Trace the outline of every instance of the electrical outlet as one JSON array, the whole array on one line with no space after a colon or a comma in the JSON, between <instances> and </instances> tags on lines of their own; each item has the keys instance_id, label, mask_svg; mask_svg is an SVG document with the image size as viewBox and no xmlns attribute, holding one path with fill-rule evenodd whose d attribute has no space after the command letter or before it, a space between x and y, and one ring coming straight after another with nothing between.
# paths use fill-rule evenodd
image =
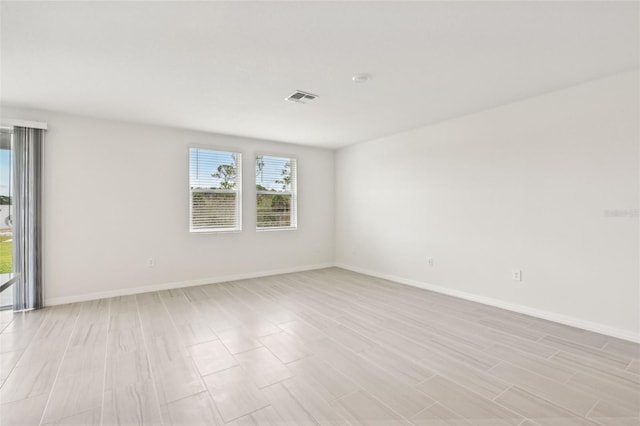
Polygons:
<instances>
[{"instance_id":1,"label":"electrical outlet","mask_svg":"<svg viewBox=\"0 0 640 426\"><path fill-rule=\"evenodd\" d=\"M522 270L518 269L513 269L511 273L512 280L517 281L522 281Z\"/></svg>"},{"instance_id":2,"label":"electrical outlet","mask_svg":"<svg viewBox=\"0 0 640 426\"><path fill-rule=\"evenodd\" d=\"M434 258L432 257L428 257L427 260L428 265L431 267L435 266L434 265Z\"/></svg>"},{"instance_id":3,"label":"electrical outlet","mask_svg":"<svg viewBox=\"0 0 640 426\"><path fill-rule=\"evenodd\" d=\"M154 267L155 267L156 262L154 257L149 257L147 260L147 267L151 268Z\"/></svg>"}]
</instances>

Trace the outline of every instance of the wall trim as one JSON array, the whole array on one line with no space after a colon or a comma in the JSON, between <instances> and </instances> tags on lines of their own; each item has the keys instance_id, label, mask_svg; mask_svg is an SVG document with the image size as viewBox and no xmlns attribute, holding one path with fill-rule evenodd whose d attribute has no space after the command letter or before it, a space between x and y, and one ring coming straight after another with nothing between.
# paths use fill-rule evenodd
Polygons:
<instances>
[{"instance_id":1,"label":"wall trim","mask_svg":"<svg viewBox=\"0 0 640 426\"><path fill-rule=\"evenodd\" d=\"M155 284L139 287L127 288L69 296L49 298L45 298L45 307L108 298L146 293L150 292L211 284L277 275L289 273L300 272L333 267L334 263L324 263L322 264L310 265L247 273L204 278L192 280Z\"/></svg>"},{"instance_id":2,"label":"wall trim","mask_svg":"<svg viewBox=\"0 0 640 426\"><path fill-rule=\"evenodd\" d=\"M452 289L415 280L400 277L350 265L337 263L333 266L343 269L412 286L463 299L523 314L590 331L633 342L640 343L640 335L634 333L626 330L597 323L573 317L538 309L501 300Z\"/></svg>"},{"instance_id":3,"label":"wall trim","mask_svg":"<svg viewBox=\"0 0 640 426\"><path fill-rule=\"evenodd\" d=\"M640 343L640 336L629 331L577 318L504 301L444 287L432 284L341 263L324 263L322 264L310 265L272 270L204 278L193 280L163 283L131 288L127 288L70 296L50 298L45 299L45 306L52 306L122 296L132 295L165 290L189 287L255 278L334 267L343 269L439 293L531 316L633 342Z\"/></svg>"}]
</instances>

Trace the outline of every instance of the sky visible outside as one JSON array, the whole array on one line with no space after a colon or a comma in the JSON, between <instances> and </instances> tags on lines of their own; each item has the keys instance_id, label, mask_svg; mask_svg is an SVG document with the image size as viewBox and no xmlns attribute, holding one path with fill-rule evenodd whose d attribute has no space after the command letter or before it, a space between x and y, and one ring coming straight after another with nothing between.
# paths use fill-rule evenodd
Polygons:
<instances>
[{"instance_id":1,"label":"sky visible outside","mask_svg":"<svg viewBox=\"0 0 640 426\"><path fill-rule=\"evenodd\" d=\"M0 195L4 195L6 196L10 195L11 166L11 151L7 149L0 149Z\"/></svg>"},{"instance_id":2,"label":"sky visible outside","mask_svg":"<svg viewBox=\"0 0 640 426\"><path fill-rule=\"evenodd\" d=\"M231 165L235 165L234 153L191 148L190 151L190 186L193 188L220 188L221 179L211 176L217 173L218 166L227 164Z\"/></svg>"},{"instance_id":3,"label":"sky visible outside","mask_svg":"<svg viewBox=\"0 0 640 426\"><path fill-rule=\"evenodd\" d=\"M287 158L268 156L263 156L264 166L261 172L256 169L256 184L262 185L264 187L268 190L284 191L282 180L283 176L282 171L285 170L285 165L291 160Z\"/></svg>"},{"instance_id":4,"label":"sky visible outside","mask_svg":"<svg viewBox=\"0 0 640 426\"><path fill-rule=\"evenodd\" d=\"M217 169L219 165L235 165L234 153L192 148L190 151L190 173L191 179L190 186L193 188L220 188L221 179L211 176L217 173ZM282 180L282 172L285 168L285 164L291 159L268 156L263 156L264 166L263 170L256 178L256 183L261 185L269 190L283 191L283 184L275 181Z\"/></svg>"},{"instance_id":5,"label":"sky visible outside","mask_svg":"<svg viewBox=\"0 0 640 426\"><path fill-rule=\"evenodd\" d=\"M191 186L203 188L219 188L222 179L211 176L216 173L219 165L226 164L235 164L235 160L232 153L226 152L197 149L191 149L190 155L191 159ZM256 182L269 190L282 190L282 183L275 182L282 179L282 171L289 159L269 156L264 156L263 158L265 165L261 173L256 177ZM10 196L11 158L11 150L0 149L0 195Z\"/></svg>"}]
</instances>

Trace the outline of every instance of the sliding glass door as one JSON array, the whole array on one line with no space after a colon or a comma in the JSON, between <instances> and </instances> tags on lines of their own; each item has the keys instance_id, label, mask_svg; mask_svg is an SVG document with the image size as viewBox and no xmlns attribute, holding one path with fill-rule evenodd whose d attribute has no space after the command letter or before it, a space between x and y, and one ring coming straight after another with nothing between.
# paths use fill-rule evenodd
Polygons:
<instances>
[{"instance_id":1,"label":"sliding glass door","mask_svg":"<svg viewBox=\"0 0 640 426\"><path fill-rule=\"evenodd\" d=\"M13 298L13 287L10 283L14 269L13 258L13 217L14 213L13 206L13 130L10 128L0 128L0 309L10 309L14 303Z\"/></svg>"}]
</instances>

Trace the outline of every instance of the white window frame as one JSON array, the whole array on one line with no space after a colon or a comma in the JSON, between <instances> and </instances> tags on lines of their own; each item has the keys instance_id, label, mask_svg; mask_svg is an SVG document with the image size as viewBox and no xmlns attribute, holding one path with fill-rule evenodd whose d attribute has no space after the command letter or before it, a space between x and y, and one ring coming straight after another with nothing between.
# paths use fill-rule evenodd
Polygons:
<instances>
[{"instance_id":1,"label":"white window frame","mask_svg":"<svg viewBox=\"0 0 640 426\"><path fill-rule=\"evenodd\" d=\"M258 232L273 231L286 231L297 230L298 226L297 191L298 183L298 176L297 171L298 165L298 161L297 157L289 154L267 153L259 152L254 155L254 178L253 188L256 188L256 179L257 177L255 173L257 158L258 156L267 157L285 158L291 160L291 172L293 177L290 191L284 192L278 192L278 194L291 195L291 211L290 215L291 219L291 225L287 226L269 227L259 227L258 225L257 196L263 194L270 195L274 195L274 192L268 191L257 190L254 198L256 215L255 221L256 231Z\"/></svg>"},{"instance_id":2,"label":"white window frame","mask_svg":"<svg viewBox=\"0 0 640 426\"><path fill-rule=\"evenodd\" d=\"M242 209L242 171L243 153L236 149L228 148L223 148L208 146L201 146L193 145L188 147L188 169L189 191L189 232L193 234L237 233L242 231L242 224L243 220ZM193 149L217 152L223 152L237 155L236 190L212 189L191 189L191 152ZM237 219L238 217L237 226L221 228L193 228L193 193L233 193L237 194L236 199Z\"/></svg>"}]
</instances>

